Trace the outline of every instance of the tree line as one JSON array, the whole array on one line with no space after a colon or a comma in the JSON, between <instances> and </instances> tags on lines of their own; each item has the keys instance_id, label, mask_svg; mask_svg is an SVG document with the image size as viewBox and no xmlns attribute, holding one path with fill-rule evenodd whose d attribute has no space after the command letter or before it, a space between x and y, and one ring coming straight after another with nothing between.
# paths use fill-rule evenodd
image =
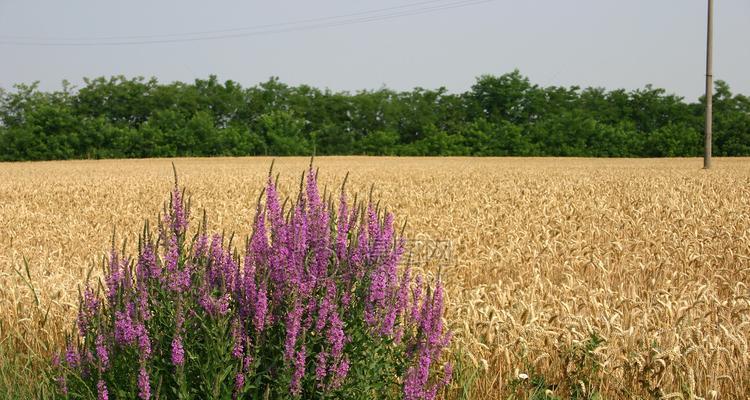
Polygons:
<instances>
[{"instance_id":1,"label":"tree line","mask_svg":"<svg viewBox=\"0 0 750 400\"><path fill-rule=\"evenodd\" d=\"M651 85L639 90L544 86L534 84L517 70L500 76L486 75L477 78L474 85L464 93L449 93L445 88L396 91L386 88L351 93L317 89L308 85L290 86L274 78L246 89L232 80L221 82L214 76L189 83L176 82L162 85L155 79L117 77L85 79L82 87L76 89L65 81L60 91L42 92L36 83L15 85L13 90L0 90L0 160L40 160L94 158L133 158L190 156L299 155L386 155L642 157L697 156L702 152L704 100L692 103ZM732 93L727 82L716 81L714 99L714 155L750 156L750 97Z\"/></svg>"}]
</instances>

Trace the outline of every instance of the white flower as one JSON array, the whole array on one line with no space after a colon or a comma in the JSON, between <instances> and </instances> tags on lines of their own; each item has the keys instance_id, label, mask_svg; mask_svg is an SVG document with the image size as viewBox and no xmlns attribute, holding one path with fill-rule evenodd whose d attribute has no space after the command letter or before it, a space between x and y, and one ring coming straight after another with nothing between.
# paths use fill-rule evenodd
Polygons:
<instances>
[{"instance_id":1,"label":"white flower","mask_svg":"<svg viewBox=\"0 0 750 400\"><path fill-rule=\"evenodd\" d=\"M528 375L524 373L520 373L518 376L519 379L524 380L528 379L529 377Z\"/></svg>"}]
</instances>

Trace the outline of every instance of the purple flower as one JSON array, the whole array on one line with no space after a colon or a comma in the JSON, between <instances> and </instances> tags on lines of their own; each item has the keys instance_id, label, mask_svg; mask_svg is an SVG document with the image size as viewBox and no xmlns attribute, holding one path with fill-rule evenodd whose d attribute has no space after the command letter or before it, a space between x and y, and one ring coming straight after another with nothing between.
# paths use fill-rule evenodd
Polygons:
<instances>
[{"instance_id":1,"label":"purple flower","mask_svg":"<svg viewBox=\"0 0 750 400\"><path fill-rule=\"evenodd\" d=\"M100 379L97 384L98 400L108 400L109 398L108 392L106 384L103 380Z\"/></svg>"},{"instance_id":2,"label":"purple flower","mask_svg":"<svg viewBox=\"0 0 750 400\"><path fill-rule=\"evenodd\" d=\"M381 325L380 330L380 334L384 336L389 336L393 334L393 330L399 310L397 304L391 304L386 312Z\"/></svg>"},{"instance_id":3,"label":"purple flower","mask_svg":"<svg viewBox=\"0 0 750 400\"><path fill-rule=\"evenodd\" d=\"M404 329L403 327L399 327L395 329L394 330L393 336L395 344L401 344L404 334Z\"/></svg>"},{"instance_id":4,"label":"purple flower","mask_svg":"<svg viewBox=\"0 0 750 400\"><path fill-rule=\"evenodd\" d=\"M426 387L429 376L429 369L432 361L427 347L422 346L418 356L418 364L409 368L407 372L407 377L404 383L404 400L414 400L426 398Z\"/></svg>"},{"instance_id":5,"label":"purple flower","mask_svg":"<svg viewBox=\"0 0 750 400\"><path fill-rule=\"evenodd\" d=\"M198 302L206 313L211 316L214 317L218 315L226 315L229 310L229 306L231 298L229 293L224 294L218 298L214 298L209 292L211 289L204 286L199 289L200 292Z\"/></svg>"},{"instance_id":6,"label":"purple flower","mask_svg":"<svg viewBox=\"0 0 750 400\"><path fill-rule=\"evenodd\" d=\"M76 368L80 363L80 356L79 354L70 343L67 344L66 355L66 361L69 367L72 368Z\"/></svg>"},{"instance_id":7,"label":"purple flower","mask_svg":"<svg viewBox=\"0 0 750 400\"><path fill-rule=\"evenodd\" d=\"M380 330L381 335L388 336L394 334L394 329L396 321L399 315L406 309L409 295L410 271L407 267L404 272L400 283L393 299L386 307L385 317L384 318ZM399 329L394 336L396 343L399 343L403 334L403 330Z\"/></svg>"},{"instance_id":8,"label":"purple flower","mask_svg":"<svg viewBox=\"0 0 750 400\"><path fill-rule=\"evenodd\" d=\"M338 359L343 353L343 349L346 342L347 338L343 330L343 322L338 313L334 311L330 314L329 323L329 327L327 333L327 340L331 347L331 358Z\"/></svg>"},{"instance_id":9,"label":"purple flower","mask_svg":"<svg viewBox=\"0 0 750 400\"><path fill-rule=\"evenodd\" d=\"M217 309L219 315L226 315L229 310L229 306L231 298L229 293L225 293L225 294L221 296L218 300Z\"/></svg>"},{"instance_id":10,"label":"purple flower","mask_svg":"<svg viewBox=\"0 0 750 400\"><path fill-rule=\"evenodd\" d=\"M333 311L334 304L336 292L336 288L334 280L329 279L326 283L326 294L321 301L318 310L318 314L315 326L315 331L320 332L323 330L328 319L329 314Z\"/></svg>"},{"instance_id":11,"label":"purple flower","mask_svg":"<svg viewBox=\"0 0 750 400\"><path fill-rule=\"evenodd\" d=\"M342 294L341 299L341 303L344 308L344 309L348 309L351 303L352 297L352 293L349 291L347 291Z\"/></svg>"},{"instance_id":12,"label":"purple flower","mask_svg":"<svg viewBox=\"0 0 750 400\"><path fill-rule=\"evenodd\" d=\"M151 342L149 337L148 332L144 324L141 323L137 325L136 329L140 354L140 358L143 360L146 360L150 358L152 349L151 348Z\"/></svg>"},{"instance_id":13,"label":"purple flower","mask_svg":"<svg viewBox=\"0 0 750 400\"><path fill-rule=\"evenodd\" d=\"M125 345L132 344L136 338L136 330L131 319L129 311L115 311L115 339L118 344Z\"/></svg>"},{"instance_id":14,"label":"purple flower","mask_svg":"<svg viewBox=\"0 0 750 400\"><path fill-rule=\"evenodd\" d=\"M411 282L411 272L410 268L405 268L399 287L398 291L397 300L397 308L399 313L405 311L407 306L409 294L409 285Z\"/></svg>"},{"instance_id":15,"label":"purple flower","mask_svg":"<svg viewBox=\"0 0 750 400\"><path fill-rule=\"evenodd\" d=\"M254 306L255 306L253 318L253 322L256 332L259 333L263 331L265 323L266 316L268 309L267 296L265 283L263 283L259 289L256 296Z\"/></svg>"},{"instance_id":16,"label":"purple flower","mask_svg":"<svg viewBox=\"0 0 750 400\"><path fill-rule=\"evenodd\" d=\"M191 277L192 265L188 261L184 268L175 275L175 286L179 292L183 292L187 290L191 287Z\"/></svg>"},{"instance_id":17,"label":"purple flower","mask_svg":"<svg viewBox=\"0 0 750 400\"><path fill-rule=\"evenodd\" d=\"M306 349L304 344L301 349L297 352L294 358L294 369L291 380L290 385L290 391L294 396L298 396L301 391L301 387L300 383L305 371Z\"/></svg>"},{"instance_id":18,"label":"purple flower","mask_svg":"<svg viewBox=\"0 0 750 400\"><path fill-rule=\"evenodd\" d=\"M93 354L90 350L86 350L82 357L81 366L81 375L86 378L90 375L91 371L91 367L94 363L94 358ZM83 352L83 350L80 351Z\"/></svg>"},{"instance_id":19,"label":"purple flower","mask_svg":"<svg viewBox=\"0 0 750 400\"><path fill-rule=\"evenodd\" d=\"M182 287L178 269L179 265L179 248L176 236L172 236L169 241L165 258L165 263L167 274L164 276L168 283L169 289L175 292L181 292Z\"/></svg>"},{"instance_id":20,"label":"purple flower","mask_svg":"<svg viewBox=\"0 0 750 400\"><path fill-rule=\"evenodd\" d=\"M108 352L105 341L104 337L101 333L97 335L95 342L96 352L97 357L101 364L101 369L105 370L109 368L109 357Z\"/></svg>"},{"instance_id":21,"label":"purple flower","mask_svg":"<svg viewBox=\"0 0 750 400\"><path fill-rule=\"evenodd\" d=\"M371 275L370 288L367 307L365 311L365 321L370 326L376 325L377 321L377 314L386 296L387 286L387 276L381 267Z\"/></svg>"},{"instance_id":22,"label":"purple flower","mask_svg":"<svg viewBox=\"0 0 750 400\"><path fill-rule=\"evenodd\" d=\"M237 321L235 321L232 330L232 334L234 345L232 353L233 357L238 358L236 359L241 359L244 351L244 332L242 332Z\"/></svg>"},{"instance_id":23,"label":"purple flower","mask_svg":"<svg viewBox=\"0 0 750 400\"><path fill-rule=\"evenodd\" d=\"M266 267L265 262L268 256L268 240L265 225L265 212L259 204L256 213L253 232L250 239L246 247L246 254L244 260L244 289L247 296L254 296L256 289L256 284L255 279L257 270ZM253 299L249 298L247 300L251 301Z\"/></svg>"},{"instance_id":24,"label":"purple flower","mask_svg":"<svg viewBox=\"0 0 750 400\"><path fill-rule=\"evenodd\" d=\"M433 361L439 359L442 349L446 347L450 340L450 334L443 331L442 317L443 305L443 292L442 285L438 281L431 299L428 293L424 298L421 309L415 322L424 340L418 342L416 351L417 363L408 369L404 383L404 399L433 399L440 388L448 384L452 376L452 364L446 364L443 379L428 387L430 367ZM416 297L414 308L418 302L418 297Z\"/></svg>"},{"instance_id":25,"label":"purple flower","mask_svg":"<svg viewBox=\"0 0 750 400\"><path fill-rule=\"evenodd\" d=\"M209 286L218 284L219 282L220 275L223 271L223 265L225 260L224 256L223 241L221 235L215 234L212 238L210 246L208 263L206 267L206 282Z\"/></svg>"},{"instance_id":26,"label":"purple flower","mask_svg":"<svg viewBox=\"0 0 750 400\"><path fill-rule=\"evenodd\" d=\"M117 290L121 283L122 275L120 268L121 268L119 258L115 250L113 248L110 253L110 256L108 264L109 268L108 273L106 277L106 283L108 290L108 298L111 305L114 301Z\"/></svg>"},{"instance_id":27,"label":"purple flower","mask_svg":"<svg viewBox=\"0 0 750 400\"><path fill-rule=\"evenodd\" d=\"M423 328L428 335L428 341L430 345L435 346L443 340L442 318L443 302L443 293L442 286L439 281L436 285L432 301L429 310L429 316L427 321L423 321Z\"/></svg>"},{"instance_id":28,"label":"purple flower","mask_svg":"<svg viewBox=\"0 0 750 400\"><path fill-rule=\"evenodd\" d=\"M138 284L137 295L137 301L139 313L143 320L147 321L151 318L151 314L149 310L148 295L148 290L146 286L146 282L140 282L140 280Z\"/></svg>"},{"instance_id":29,"label":"purple flower","mask_svg":"<svg viewBox=\"0 0 750 400\"><path fill-rule=\"evenodd\" d=\"M200 234L195 242L194 251L194 258L200 258L205 256L208 248L208 236L204 234Z\"/></svg>"},{"instance_id":30,"label":"purple flower","mask_svg":"<svg viewBox=\"0 0 750 400\"><path fill-rule=\"evenodd\" d=\"M170 217L171 221L170 227L174 235L181 235L185 233L188 224L187 221L188 215L183 203L182 194L177 186L175 186L172 192L171 201L171 213Z\"/></svg>"},{"instance_id":31,"label":"purple flower","mask_svg":"<svg viewBox=\"0 0 750 400\"><path fill-rule=\"evenodd\" d=\"M387 243L389 238L387 235L387 225L382 230L378 221L378 217L373 206L371 205L367 209L368 225L367 227L368 231L368 235L372 240L372 244L367 255L367 259L372 262L382 257L385 253Z\"/></svg>"},{"instance_id":32,"label":"purple flower","mask_svg":"<svg viewBox=\"0 0 750 400\"><path fill-rule=\"evenodd\" d=\"M157 262L152 243L146 243L139 257L136 267L136 275L139 281L145 281L150 277L158 278L161 274L161 268Z\"/></svg>"},{"instance_id":33,"label":"purple flower","mask_svg":"<svg viewBox=\"0 0 750 400\"><path fill-rule=\"evenodd\" d=\"M234 398L237 398L237 395L242 391L244 387L245 381L244 373L240 371L236 374L235 379L235 389Z\"/></svg>"},{"instance_id":34,"label":"purple flower","mask_svg":"<svg viewBox=\"0 0 750 400\"><path fill-rule=\"evenodd\" d=\"M326 275L328 263L331 253L331 249L329 243L331 236L329 218L329 213L325 204L321 201L318 190L316 175L312 167L308 171L308 175L306 191L307 199L307 241L309 242L313 260L310 271L316 281Z\"/></svg>"},{"instance_id":35,"label":"purple flower","mask_svg":"<svg viewBox=\"0 0 750 400\"><path fill-rule=\"evenodd\" d=\"M139 373L138 378L139 398L143 400L148 400L151 396L151 391L149 377L148 373L145 367L141 366Z\"/></svg>"},{"instance_id":36,"label":"purple flower","mask_svg":"<svg viewBox=\"0 0 750 400\"><path fill-rule=\"evenodd\" d=\"M148 367L169 352L172 364L181 372L187 357L200 363L209 355L185 352L195 347L186 339L199 338L217 325L230 321L231 335L221 338L231 347L234 388L221 386L235 398L244 396L248 377L268 373L264 380L290 374L289 394L302 397L304 388L329 397L347 380L352 354L347 352L350 331L364 326L366 338L391 342L388 351L403 351L406 362L398 379L405 399L431 399L452 380L453 365L443 365L443 373L431 376L451 337L443 325L443 289L439 281L432 292L420 276L414 281L408 267L401 276L398 265L404 250L404 241L396 236L391 213L379 213L372 204L355 202L351 208L342 189L337 210L330 197L320 194L315 170L306 170L300 195L288 202L280 202L278 189L269 176L265 205L260 201L243 259L223 235L209 236L204 230L190 240L187 236L189 214L181 192L175 186L155 241L146 233L136 263L111 251L103 307L89 286L82 294L77 322L84 346L77 351L70 342L62 354L73 373L96 385L99 398L109 398L104 372L122 369L118 364L138 351L138 374L122 388L144 400L151 397L150 380L161 381L157 370ZM151 325L174 311L173 340L164 342ZM261 364L273 350L280 353L271 370ZM255 365L253 354L265 354ZM58 383L63 394L64 378L59 376ZM365 321L352 321L364 315Z\"/></svg>"},{"instance_id":37,"label":"purple flower","mask_svg":"<svg viewBox=\"0 0 750 400\"><path fill-rule=\"evenodd\" d=\"M88 331L88 326L95 314L98 308L99 302L90 286L87 284L84 290L83 297L81 302L77 321L79 332L82 337L87 335Z\"/></svg>"},{"instance_id":38,"label":"purple flower","mask_svg":"<svg viewBox=\"0 0 750 400\"><path fill-rule=\"evenodd\" d=\"M293 358L294 354L294 350L300 329L301 322L302 306L297 299L292 309L288 314L286 320L286 333L284 357L288 360Z\"/></svg>"},{"instance_id":39,"label":"purple flower","mask_svg":"<svg viewBox=\"0 0 750 400\"><path fill-rule=\"evenodd\" d=\"M337 225L336 244L336 254L339 262L345 259L347 253L346 249L348 234L351 227L347 218L348 210L346 199L346 196L343 190L340 196Z\"/></svg>"},{"instance_id":40,"label":"purple flower","mask_svg":"<svg viewBox=\"0 0 750 400\"><path fill-rule=\"evenodd\" d=\"M271 176L269 176L266 188L266 205L271 225L272 234L277 235L284 225L285 223L283 217L276 187Z\"/></svg>"},{"instance_id":41,"label":"purple flower","mask_svg":"<svg viewBox=\"0 0 750 400\"><path fill-rule=\"evenodd\" d=\"M421 275L417 275L416 280L416 284L413 290L413 300L410 312L411 318L414 323L419 324L420 316L420 306L419 306L422 294L422 290L423 280Z\"/></svg>"},{"instance_id":42,"label":"purple flower","mask_svg":"<svg viewBox=\"0 0 750 400\"><path fill-rule=\"evenodd\" d=\"M347 377L350 366L348 358L344 357L333 369L333 378L331 382L331 388L338 388L342 383L345 379Z\"/></svg>"},{"instance_id":43,"label":"purple flower","mask_svg":"<svg viewBox=\"0 0 750 400\"><path fill-rule=\"evenodd\" d=\"M181 336L178 335L173 339L172 344L171 360L174 366L182 366L184 363L184 351Z\"/></svg>"},{"instance_id":44,"label":"purple flower","mask_svg":"<svg viewBox=\"0 0 750 400\"><path fill-rule=\"evenodd\" d=\"M321 386L327 374L327 353L322 351L317 354L316 359L316 369L315 367L316 380Z\"/></svg>"},{"instance_id":45,"label":"purple flower","mask_svg":"<svg viewBox=\"0 0 750 400\"><path fill-rule=\"evenodd\" d=\"M303 276L305 267L305 259L308 247L307 223L301 204L295 208L289 223L289 235L287 236L288 244L287 242L289 256L286 263L286 271L284 271L286 276L286 287L293 288L303 295L307 295L312 287L315 285L315 275L309 275L310 280L303 280Z\"/></svg>"},{"instance_id":46,"label":"purple flower","mask_svg":"<svg viewBox=\"0 0 750 400\"><path fill-rule=\"evenodd\" d=\"M368 248L368 242L367 229L360 227L357 237L356 246L351 255L348 263L351 270L350 272L351 276L349 279L362 278L364 272L362 268L367 256Z\"/></svg>"},{"instance_id":47,"label":"purple flower","mask_svg":"<svg viewBox=\"0 0 750 400\"><path fill-rule=\"evenodd\" d=\"M249 369L253 360L252 356L248 355L247 354L243 360L243 371L247 372Z\"/></svg>"},{"instance_id":48,"label":"purple flower","mask_svg":"<svg viewBox=\"0 0 750 400\"><path fill-rule=\"evenodd\" d=\"M68 392L65 376L63 375L59 375L55 377L58 388L61 393L66 396ZM51 363L56 371L60 366L60 353L54 353L52 357Z\"/></svg>"},{"instance_id":49,"label":"purple flower","mask_svg":"<svg viewBox=\"0 0 750 400\"><path fill-rule=\"evenodd\" d=\"M296 248L300 247L299 244L305 242L299 237L295 237L295 224L298 220L295 215L290 222L285 221L279 201L278 193L271 177L269 176L266 192L267 196L266 205L271 243L268 250L269 254L267 262L268 273L272 285L269 289L273 305L279 303L284 295L284 286L290 286L299 287L299 282L295 275L287 276L290 272L295 273L294 269L299 254L295 254Z\"/></svg>"}]
</instances>

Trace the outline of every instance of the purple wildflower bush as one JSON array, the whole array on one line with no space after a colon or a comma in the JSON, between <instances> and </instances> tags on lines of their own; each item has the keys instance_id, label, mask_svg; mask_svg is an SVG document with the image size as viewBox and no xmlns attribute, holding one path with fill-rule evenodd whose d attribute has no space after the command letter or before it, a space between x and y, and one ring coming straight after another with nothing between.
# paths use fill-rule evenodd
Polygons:
<instances>
[{"instance_id":1,"label":"purple wildflower bush","mask_svg":"<svg viewBox=\"0 0 750 400\"><path fill-rule=\"evenodd\" d=\"M430 288L420 276L413 277L409 268L398 268L405 242L394 229L393 214L379 212L373 204L349 204L342 188L338 199L319 195L316 172L310 167L295 200L282 202L271 173L258 205L251 232L242 255L231 238L206 233L205 215L195 235L188 235L189 208L176 184L158 228L152 233L147 224L140 238L138 257L129 257L113 250L109 256L104 282L96 290L87 284L82 293L76 331L63 351L53 359L52 373L59 398L178 398L182 399L295 398L379 398L434 399L451 380L452 365L440 360L451 339L442 323L443 293L439 280Z\"/></svg>"}]
</instances>

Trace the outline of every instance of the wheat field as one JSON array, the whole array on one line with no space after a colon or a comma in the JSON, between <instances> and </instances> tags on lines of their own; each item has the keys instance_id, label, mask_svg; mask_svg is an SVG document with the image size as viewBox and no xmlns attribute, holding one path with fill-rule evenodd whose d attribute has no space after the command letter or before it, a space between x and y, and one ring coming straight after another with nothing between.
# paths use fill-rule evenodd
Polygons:
<instances>
[{"instance_id":1,"label":"wheat field","mask_svg":"<svg viewBox=\"0 0 750 400\"><path fill-rule=\"evenodd\" d=\"M629 160L591 159L325 157L316 159L321 185L337 189L348 171L348 192L366 196L374 183L373 197L407 223L405 234L413 243L448 244L443 258L429 254L413 257L430 277L439 273L446 287L446 320L454 334L453 345L464 369L453 393L475 399L535 397L535 388L543 388L549 396L574 393L584 398L746 398L750 393L750 159L716 159L714 170L702 171L700 159L659 159ZM22 384L35 378L29 365L64 341L64 331L72 329L79 287L90 271L94 280L100 273L101 259L113 242L133 248L145 219L154 220L168 197L174 163L191 199L194 220L206 209L210 228L246 236L271 158L220 158L210 159L79 161L0 164L0 353L12 366L0 368L2 377ZM283 191L293 195L309 159L280 157L275 164Z\"/></svg>"}]
</instances>

